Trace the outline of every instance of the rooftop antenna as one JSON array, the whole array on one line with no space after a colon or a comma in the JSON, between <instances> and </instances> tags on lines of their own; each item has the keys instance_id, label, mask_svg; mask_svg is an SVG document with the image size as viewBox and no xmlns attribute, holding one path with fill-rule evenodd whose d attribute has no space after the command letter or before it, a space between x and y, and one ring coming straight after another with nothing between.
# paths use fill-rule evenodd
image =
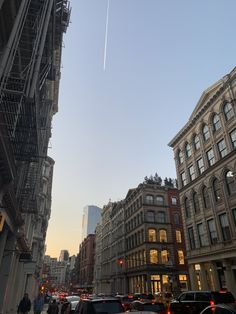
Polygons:
<instances>
[{"instance_id":1,"label":"rooftop antenna","mask_svg":"<svg viewBox=\"0 0 236 314\"><path fill-rule=\"evenodd\" d=\"M109 12L110 0L107 1L107 6L106 21L105 36L104 52L103 68L104 72L106 69L106 65L107 49L108 33L109 16Z\"/></svg>"}]
</instances>

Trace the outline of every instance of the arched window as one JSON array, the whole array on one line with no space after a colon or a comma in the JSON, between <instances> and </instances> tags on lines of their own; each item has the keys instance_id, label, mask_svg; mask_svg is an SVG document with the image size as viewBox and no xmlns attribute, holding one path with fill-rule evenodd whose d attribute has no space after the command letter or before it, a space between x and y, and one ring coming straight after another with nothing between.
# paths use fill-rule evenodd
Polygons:
<instances>
[{"instance_id":1,"label":"arched window","mask_svg":"<svg viewBox=\"0 0 236 314\"><path fill-rule=\"evenodd\" d=\"M221 190L219 181L216 177L213 181L213 192L215 201L218 202L221 200Z\"/></svg>"},{"instance_id":2,"label":"arched window","mask_svg":"<svg viewBox=\"0 0 236 314\"><path fill-rule=\"evenodd\" d=\"M205 140L209 139L210 135L208 126L205 124L202 129L203 135L204 140L207 141Z\"/></svg>"},{"instance_id":3,"label":"arched window","mask_svg":"<svg viewBox=\"0 0 236 314\"><path fill-rule=\"evenodd\" d=\"M147 214L146 219L147 217L147 222L154 222L154 212L152 211L148 211Z\"/></svg>"},{"instance_id":4,"label":"arched window","mask_svg":"<svg viewBox=\"0 0 236 314\"><path fill-rule=\"evenodd\" d=\"M179 164L182 164L183 162L183 154L181 150L179 150L178 153L178 160Z\"/></svg>"},{"instance_id":5,"label":"arched window","mask_svg":"<svg viewBox=\"0 0 236 314\"><path fill-rule=\"evenodd\" d=\"M159 205L163 205L164 203L164 197L162 196L157 196L156 199L156 204Z\"/></svg>"},{"instance_id":6,"label":"arched window","mask_svg":"<svg viewBox=\"0 0 236 314\"><path fill-rule=\"evenodd\" d=\"M200 207L198 197L198 195L195 191L193 194L193 204L195 213L199 213L200 211Z\"/></svg>"},{"instance_id":7,"label":"arched window","mask_svg":"<svg viewBox=\"0 0 236 314\"><path fill-rule=\"evenodd\" d=\"M155 249L151 249L150 252L150 263L153 264L157 264L158 262L158 251Z\"/></svg>"},{"instance_id":8,"label":"arched window","mask_svg":"<svg viewBox=\"0 0 236 314\"><path fill-rule=\"evenodd\" d=\"M193 143L195 150L198 150L200 147L200 140L198 135L195 135L193 139Z\"/></svg>"},{"instance_id":9,"label":"arched window","mask_svg":"<svg viewBox=\"0 0 236 314\"><path fill-rule=\"evenodd\" d=\"M212 119L214 131L216 131L220 129L221 128L221 124L220 119L218 114L214 114L213 119Z\"/></svg>"},{"instance_id":10,"label":"arched window","mask_svg":"<svg viewBox=\"0 0 236 314\"><path fill-rule=\"evenodd\" d=\"M169 252L166 250L162 250L161 253L161 263L164 264L168 263L169 259Z\"/></svg>"},{"instance_id":11,"label":"arched window","mask_svg":"<svg viewBox=\"0 0 236 314\"><path fill-rule=\"evenodd\" d=\"M149 204L153 204L153 196L151 195L146 195L146 199L145 197L146 201L146 203Z\"/></svg>"},{"instance_id":12,"label":"arched window","mask_svg":"<svg viewBox=\"0 0 236 314\"><path fill-rule=\"evenodd\" d=\"M163 229L159 230L160 243L161 242L167 242L167 233L165 229Z\"/></svg>"},{"instance_id":13,"label":"arched window","mask_svg":"<svg viewBox=\"0 0 236 314\"><path fill-rule=\"evenodd\" d=\"M185 147L185 153L187 158L189 158L191 155L192 154L190 145L188 142Z\"/></svg>"},{"instance_id":14,"label":"arched window","mask_svg":"<svg viewBox=\"0 0 236 314\"><path fill-rule=\"evenodd\" d=\"M230 195L236 192L236 184L234 179L234 175L232 171L227 171L225 175L225 178L227 190L229 195Z\"/></svg>"},{"instance_id":15,"label":"arched window","mask_svg":"<svg viewBox=\"0 0 236 314\"><path fill-rule=\"evenodd\" d=\"M157 237L156 230L154 229L149 229L148 232L148 238L149 242L156 242L157 241Z\"/></svg>"},{"instance_id":16,"label":"arched window","mask_svg":"<svg viewBox=\"0 0 236 314\"><path fill-rule=\"evenodd\" d=\"M190 206L188 198L186 197L184 202L185 214L186 218L189 218L190 216Z\"/></svg>"},{"instance_id":17,"label":"arched window","mask_svg":"<svg viewBox=\"0 0 236 314\"><path fill-rule=\"evenodd\" d=\"M203 200L204 208L207 209L210 207L209 195L208 190L206 186L204 186L202 190L202 194Z\"/></svg>"},{"instance_id":18,"label":"arched window","mask_svg":"<svg viewBox=\"0 0 236 314\"><path fill-rule=\"evenodd\" d=\"M230 102L228 102L224 105L223 109L225 117L225 118L227 121L234 116L234 113L232 105Z\"/></svg>"}]
</instances>

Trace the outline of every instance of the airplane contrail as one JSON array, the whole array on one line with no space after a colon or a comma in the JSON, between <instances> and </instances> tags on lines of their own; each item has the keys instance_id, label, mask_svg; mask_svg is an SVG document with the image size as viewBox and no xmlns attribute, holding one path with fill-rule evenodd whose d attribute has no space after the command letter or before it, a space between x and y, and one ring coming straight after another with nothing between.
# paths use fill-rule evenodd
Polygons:
<instances>
[{"instance_id":1,"label":"airplane contrail","mask_svg":"<svg viewBox=\"0 0 236 314\"><path fill-rule=\"evenodd\" d=\"M103 68L105 72L106 69L106 65L107 49L108 34L108 30L109 16L109 10L110 0L108 0L107 7L106 23L105 36L104 52L104 57Z\"/></svg>"}]
</instances>

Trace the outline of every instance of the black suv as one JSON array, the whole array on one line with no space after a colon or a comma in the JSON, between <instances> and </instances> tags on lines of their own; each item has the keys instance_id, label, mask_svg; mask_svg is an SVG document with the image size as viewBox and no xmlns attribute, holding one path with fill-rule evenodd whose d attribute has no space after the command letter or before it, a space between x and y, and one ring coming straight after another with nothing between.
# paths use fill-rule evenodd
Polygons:
<instances>
[{"instance_id":1,"label":"black suv","mask_svg":"<svg viewBox=\"0 0 236 314\"><path fill-rule=\"evenodd\" d=\"M172 314L178 314L182 313L187 314L198 314L205 308L210 305L222 303L234 303L235 299L231 292L221 291L189 291L183 293L179 295L179 297L171 302L169 308L169 313Z\"/></svg>"},{"instance_id":2,"label":"black suv","mask_svg":"<svg viewBox=\"0 0 236 314\"><path fill-rule=\"evenodd\" d=\"M106 298L88 299L81 299L77 305L74 313L79 314L95 314L99 313L114 314L124 312L124 309L122 305L120 300L116 298L108 298L104 297Z\"/></svg>"}]
</instances>

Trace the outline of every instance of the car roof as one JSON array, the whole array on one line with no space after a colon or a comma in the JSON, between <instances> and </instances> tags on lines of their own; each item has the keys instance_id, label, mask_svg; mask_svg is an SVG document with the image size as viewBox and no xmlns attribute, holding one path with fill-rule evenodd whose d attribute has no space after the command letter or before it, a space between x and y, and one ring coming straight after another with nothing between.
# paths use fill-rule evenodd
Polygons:
<instances>
[{"instance_id":1,"label":"car roof","mask_svg":"<svg viewBox=\"0 0 236 314\"><path fill-rule=\"evenodd\" d=\"M113 301L120 302L118 298L114 297L96 297L98 298L88 299L90 298L86 299L82 299L82 301L96 302L109 301Z\"/></svg>"}]
</instances>

